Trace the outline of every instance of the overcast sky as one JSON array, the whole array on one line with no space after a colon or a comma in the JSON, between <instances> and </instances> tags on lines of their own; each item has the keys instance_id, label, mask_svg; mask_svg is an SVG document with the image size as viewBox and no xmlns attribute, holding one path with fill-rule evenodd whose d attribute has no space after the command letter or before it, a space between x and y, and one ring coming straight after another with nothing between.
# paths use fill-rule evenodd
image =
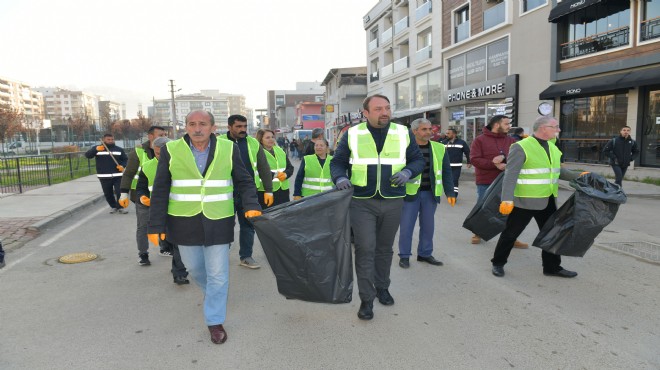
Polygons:
<instances>
[{"instance_id":1,"label":"overcast sky","mask_svg":"<svg viewBox=\"0 0 660 370\"><path fill-rule=\"evenodd\" d=\"M218 89L222 92L246 95L248 106L255 109L266 107L266 90L294 90L296 81L322 81L330 68L366 66L365 34L362 19L378 0L266 0L252 1L230 0L108 0L0 0L0 76L25 82L33 86L64 86L82 89L100 86L135 92L146 108L152 98L167 98L169 94L169 80L173 78L181 93L195 93L202 89ZM129 103L126 108L129 115L135 115L138 106ZM120 102L122 97L112 97Z\"/></svg>"}]
</instances>

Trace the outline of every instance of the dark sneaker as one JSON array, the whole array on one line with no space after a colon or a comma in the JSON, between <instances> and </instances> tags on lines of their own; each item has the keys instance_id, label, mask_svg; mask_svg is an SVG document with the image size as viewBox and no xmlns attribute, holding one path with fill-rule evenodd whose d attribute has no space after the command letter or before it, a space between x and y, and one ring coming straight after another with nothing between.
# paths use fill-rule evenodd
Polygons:
<instances>
[{"instance_id":1,"label":"dark sneaker","mask_svg":"<svg viewBox=\"0 0 660 370\"><path fill-rule=\"evenodd\" d=\"M185 277L181 276L177 276L173 278L173 282L178 285L182 285L189 284L189 280Z\"/></svg>"},{"instance_id":2,"label":"dark sneaker","mask_svg":"<svg viewBox=\"0 0 660 370\"><path fill-rule=\"evenodd\" d=\"M167 257L173 257L173 256L172 252L165 250L160 250L159 253L160 256Z\"/></svg>"},{"instance_id":3,"label":"dark sneaker","mask_svg":"<svg viewBox=\"0 0 660 370\"><path fill-rule=\"evenodd\" d=\"M377 288L376 291L376 295L378 299L381 304L389 306L394 304L394 300L390 293L389 293L388 289L384 288Z\"/></svg>"},{"instance_id":4,"label":"dark sneaker","mask_svg":"<svg viewBox=\"0 0 660 370\"><path fill-rule=\"evenodd\" d=\"M139 255L140 258L139 265L143 266L147 266L151 264L150 263L148 256L148 253L144 253Z\"/></svg>"},{"instance_id":5,"label":"dark sneaker","mask_svg":"<svg viewBox=\"0 0 660 370\"><path fill-rule=\"evenodd\" d=\"M431 256L426 257L418 256L417 259L417 261L421 262L425 262L435 266L442 266L443 264L444 263L440 261Z\"/></svg>"},{"instance_id":6,"label":"dark sneaker","mask_svg":"<svg viewBox=\"0 0 660 370\"><path fill-rule=\"evenodd\" d=\"M371 320L373 317L373 302L371 301L362 301L357 315L359 319L366 320Z\"/></svg>"},{"instance_id":7,"label":"dark sneaker","mask_svg":"<svg viewBox=\"0 0 660 370\"><path fill-rule=\"evenodd\" d=\"M410 267L409 258L400 258L399 265L402 268L408 268Z\"/></svg>"}]
</instances>

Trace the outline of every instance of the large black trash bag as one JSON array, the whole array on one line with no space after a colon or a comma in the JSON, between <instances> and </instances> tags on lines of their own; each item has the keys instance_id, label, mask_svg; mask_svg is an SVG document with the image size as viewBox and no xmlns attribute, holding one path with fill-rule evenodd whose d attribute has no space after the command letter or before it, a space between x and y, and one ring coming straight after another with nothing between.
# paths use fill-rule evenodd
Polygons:
<instances>
[{"instance_id":1,"label":"large black trash bag","mask_svg":"<svg viewBox=\"0 0 660 370\"><path fill-rule=\"evenodd\" d=\"M627 197L619 185L608 182L604 177L597 174L589 173L569 182L576 191L547 221L532 244L544 250L558 255L582 257L593 244L595 239L606 226L615 218L620 204L626 203Z\"/></svg>"},{"instance_id":2,"label":"large black trash bag","mask_svg":"<svg viewBox=\"0 0 660 370\"><path fill-rule=\"evenodd\" d=\"M507 217L499 212L499 208L501 201L502 184L504 173L502 171L488 188L481 200L478 201L466 218L462 226L471 231L482 239L487 241L498 235L505 229Z\"/></svg>"},{"instance_id":3,"label":"large black trash bag","mask_svg":"<svg viewBox=\"0 0 660 370\"><path fill-rule=\"evenodd\" d=\"M264 211L262 216L251 219L272 270L275 275L279 293L288 298L313 302L334 303L351 303L353 279L352 254L350 239L350 230L349 207L351 200L352 191L329 190L325 192L273 207Z\"/></svg>"}]
</instances>

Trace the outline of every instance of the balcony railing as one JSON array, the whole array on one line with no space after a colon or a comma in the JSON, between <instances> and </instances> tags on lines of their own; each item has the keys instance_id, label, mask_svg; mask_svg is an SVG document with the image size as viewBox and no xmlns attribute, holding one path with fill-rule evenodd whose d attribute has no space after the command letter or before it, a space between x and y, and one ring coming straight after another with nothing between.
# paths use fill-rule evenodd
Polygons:
<instances>
[{"instance_id":1,"label":"balcony railing","mask_svg":"<svg viewBox=\"0 0 660 370\"><path fill-rule=\"evenodd\" d=\"M370 78L370 82L374 82L379 80L379 71L375 71L371 73Z\"/></svg>"},{"instance_id":2,"label":"balcony railing","mask_svg":"<svg viewBox=\"0 0 660 370\"><path fill-rule=\"evenodd\" d=\"M431 2L430 0L425 3L416 9L415 14L416 17L415 20L418 21L425 16L431 13L432 11L432 7Z\"/></svg>"},{"instance_id":3,"label":"balcony railing","mask_svg":"<svg viewBox=\"0 0 660 370\"><path fill-rule=\"evenodd\" d=\"M392 39L393 33L393 29L394 28L390 27L381 34L381 45L384 44Z\"/></svg>"},{"instance_id":4,"label":"balcony railing","mask_svg":"<svg viewBox=\"0 0 660 370\"><path fill-rule=\"evenodd\" d=\"M640 41L645 41L653 39L660 37L660 17L646 20L641 23L640 36Z\"/></svg>"},{"instance_id":5,"label":"balcony railing","mask_svg":"<svg viewBox=\"0 0 660 370\"><path fill-rule=\"evenodd\" d=\"M455 43L461 42L469 37L470 22L469 21L465 21L457 26L456 28L455 26Z\"/></svg>"},{"instance_id":6,"label":"balcony railing","mask_svg":"<svg viewBox=\"0 0 660 370\"><path fill-rule=\"evenodd\" d=\"M371 52L378 48L378 40L377 38L368 43L368 51Z\"/></svg>"},{"instance_id":7,"label":"balcony railing","mask_svg":"<svg viewBox=\"0 0 660 370\"><path fill-rule=\"evenodd\" d=\"M408 20L409 19L408 17L404 17L404 18L395 23L394 30L394 35L397 35L403 31L408 28L409 25Z\"/></svg>"},{"instance_id":8,"label":"balcony railing","mask_svg":"<svg viewBox=\"0 0 660 370\"><path fill-rule=\"evenodd\" d=\"M595 53L606 50L624 46L629 44L629 27L626 26L609 31L566 43L561 44L561 59L564 60L577 57Z\"/></svg>"},{"instance_id":9,"label":"balcony railing","mask_svg":"<svg viewBox=\"0 0 660 370\"><path fill-rule=\"evenodd\" d=\"M497 25L505 22L506 2L502 2L484 11L483 17L483 29L486 30L491 28Z\"/></svg>"},{"instance_id":10,"label":"balcony railing","mask_svg":"<svg viewBox=\"0 0 660 370\"><path fill-rule=\"evenodd\" d=\"M385 66L380 70L380 77L384 78L388 76L393 74L393 64L389 64Z\"/></svg>"},{"instance_id":11,"label":"balcony railing","mask_svg":"<svg viewBox=\"0 0 660 370\"><path fill-rule=\"evenodd\" d=\"M399 72L407 68L408 68L408 57L406 56L394 62L394 66L393 71L395 73Z\"/></svg>"},{"instance_id":12,"label":"balcony railing","mask_svg":"<svg viewBox=\"0 0 660 370\"><path fill-rule=\"evenodd\" d=\"M429 59L432 57L432 49L431 45L429 45L417 51L415 57L415 63L419 63Z\"/></svg>"}]
</instances>

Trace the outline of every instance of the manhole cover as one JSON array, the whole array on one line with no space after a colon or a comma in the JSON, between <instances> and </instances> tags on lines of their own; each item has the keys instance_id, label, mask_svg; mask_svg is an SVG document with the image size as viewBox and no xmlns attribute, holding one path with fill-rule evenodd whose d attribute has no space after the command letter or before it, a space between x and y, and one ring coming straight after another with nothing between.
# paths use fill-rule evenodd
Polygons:
<instances>
[{"instance_id":1,"label":"manhole cover","mask_svg":"<svg viewBox=\"0 0 660 370\"><path fill-rule=\"evenodd\" d=\"M660 245L654 243L644 242L617 242L613 243L599 243L597 244L606 248L618 251L650 261L655 262L660 262Z\"/></svg>"},{"instance_id":2,"label":"manhole cover","mask_svg":"<svg viewBox=\"0 0 660 370\"><path fill-rule=\"evenodd\" d=\"M87 252L83 252L81 253L74 253L63 256L57 260L61 263L68 264L72 264L86 262L91 261L99 257L95 254Z\"/></svg>"}]
</instances>

